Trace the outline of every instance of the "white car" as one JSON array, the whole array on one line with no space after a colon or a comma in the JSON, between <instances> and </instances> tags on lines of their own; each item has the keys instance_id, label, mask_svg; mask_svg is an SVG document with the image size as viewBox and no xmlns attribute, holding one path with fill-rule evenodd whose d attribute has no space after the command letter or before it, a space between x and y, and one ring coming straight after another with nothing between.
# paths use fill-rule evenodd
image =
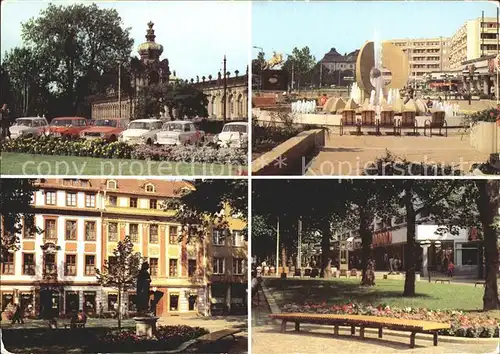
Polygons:
<instances>
[{"instance_id":1,"label":"white car","mask_svg":"<svg viewBox=\"0 0 500 354\"><path fill-rule=\"evenodd\" d=\"M162 145L177 145L196 144L204 142L205 133L197 129L194 124L190 121L172 121L164 124L162 131L158 132L156 136L156 143Z\"/></svg>"},{"instance_id":2,"label":"white car","mask_svg":"<svg viewBox=\"0 0 500 354\"><path fill-rule=\"evenodd\" d=\"M241 148L247 146L248 142L248 122L231 122L224 125L222 132L216 135L214 139L217 145L221 146Z\"/></svg>"},{"instance_id":3,"label":"white car","mask_svg":"<svg viewBox=\"0 0 500 354\"><path fill-rule=\"evenodd\" d=\"M150 145L156 143L156 135L161 129L164 122L158 119L140 119L131 121L128 125L126 130L121 133L118 140L129 144L148 144Z\"/></svg>"},{"instance_id":4,"label":"white car","mask_svg":"<svg viewBox=\"0 0 500 354\"><path fill-rule=\"evenodd\" d=\"M49 125L46 118L38 117L22 117L16 119L13 126L10 127L9 130L12 140L19 137L37 137L44 134Z\"/></svg>"}]
</instances>

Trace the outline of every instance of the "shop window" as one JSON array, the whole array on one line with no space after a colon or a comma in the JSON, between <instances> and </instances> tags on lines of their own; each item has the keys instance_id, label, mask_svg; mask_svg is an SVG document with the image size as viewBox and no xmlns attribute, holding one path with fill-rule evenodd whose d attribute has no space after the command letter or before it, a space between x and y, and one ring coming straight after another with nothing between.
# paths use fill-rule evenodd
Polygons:
<instances>
[{"instance_id":1,"label":"shop window","mask_svg":"<svg viewBox=\"0 0 500 354\"><path fill-rule=\"evenodd\" d=\"M107 303L108 307L108 311L115 311L115 306L117 309L118 295L116 294L108 294ZM116 303L116 307L115 305Z\"/></svg>"},{"instance_id":2,"label":"shop window","mask_svg":"<svg viewBox=\"0 0 500 354\"><path fill-rule=\"evenodd\" d=\"M196 309L197 299L197 295L189 295L188 302L188 310L191 311L195 311Z\"/></svg>"},{"instance_id":3,"label":"shop window","mask_svg":"<svg viewBox=\"0 0 500 354\"><path fill-rule=\"evenodd\" d=\"M83 296L83 311L89 314L92 314L96 312L96 292L88 291L84 291Z\"/></svg>"},{"instance_id":4,"label":"shop window","mask_svg":"<svg viewBox=\"0 0 500 354\"><path fill-rule=\"evenodd\" d=\"M9 304L13 304L13 295L14 294L10 293L3 292L1 298L1 308L3 312L5 309Z\"/></svg>"},{"instance_id":5,"label":"shop window","mask_svg":"<svg viewBox=\"0 0 500 354\"><path fill-rule=\"evenodd\" d=\"M66 291L65 294L65 310L66 314L70 314L78 311L79 309L79 295L77 291Z\"/></svg>"}]
</instances>

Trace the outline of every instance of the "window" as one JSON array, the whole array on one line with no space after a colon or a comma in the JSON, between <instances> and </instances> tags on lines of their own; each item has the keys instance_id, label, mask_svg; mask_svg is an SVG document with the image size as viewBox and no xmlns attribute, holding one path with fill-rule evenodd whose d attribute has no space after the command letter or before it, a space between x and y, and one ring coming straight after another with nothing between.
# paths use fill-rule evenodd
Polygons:
<instances>
[{"instance_id":1,"label":"window","mask_svg":"<svg viewBox=\"0 0 500 354\"><path fill-rule=\"evenodd\" d=\"M192 277L196 275L197 263L195 259L192 259L188 260L188 276L191 277Z\"/></svg>"},{"instance_id":2,"label":"window","mask_svg":"<svg viewBox=\"0 0 500 354\"><path fill-rule=\"evenodd\" d=\"M215 229L213 231L213 244L216 245L224 245L224 239L223 230Z\"/></svg>"},{"instance_id":3,"label":"window","mask_svg":"<svg viewBox=\"0 0 500 354\"><path fill-rule=\"evenodd\" d=\"M116 181L112 180L108 180L110 181L107 181L107 189L111 189L113 190L117 189L117 185Z\"/></svg>"},{"instance_id":4,"label":"window","mask_svg":"<svg viewBox=\"0 0 500 354\"><path fill-rule=\"evenodd\" d=\"M117 242L118 240L118 224L113 222L108 224L108 241L113 242Z\"/></svg>"},{"instance_id":5,"label":"window","mask_svg":"<svg viewBox=\"0 0 500 354\"><path fill-rule=\"evenodd\" d=\"M151 226L150 224L150 229L149 242L152 243L158 243L158 225L156 224L152 224Z\"/></svg>"},{"instance_id":6,"label":"window","mask_svg":"<svg viewBox=\"0 0 500 354\"><path fill-rule=\"evenodd\" d=\"M172 244L177 244L178 242L178 233L177 235L178 227L176 226L170 226L169 229L169 243Z\"/></svg>"},{"instance_id":7,"label":"window","mask_svg":"<svg viewBox=\"0 0 500 354\"><path fill-rule=\"evenodd\" d=\"M26 275L35 275L35 260L34 256L36 256L32 253L23 253L23 274Z\"/></svg>"},{"instance_id":8,"label":"window","mask_svg":"<svg viewBox=\"0 0 500 354\"><path fill-rule=\"evenodd\" d=\"M233 274L238 275L242 275L244 271L244 259L237 258L233 258Z\"/></svg>"},{"instance_id":9,"label":"window","mask_svg":"<svg viewBox=\"0 0 500 354\"><path fill-rule=\"evenodd\" d=\"M56 220L52 219L46 219L45 222L45 239L49 239L52 240L57 239L56 222Z\"/></svg>"},{"instance_id":10,"label":"window","mask_svg":"<svg viewBox=\"0 0 500 354\"><path fill-rule=\"evenodd\" d=\"M109 196L108 198L108 202L110 206L115 207L117 206L117 196Z\"/></svg>"},{"instance_id":11,"label":"window","mask_svg":"<svg viewBox=\"0 0 500 354\"><path fill-rule=\"evenodd\" d=\"M138 243L139 241L139 228L138 224L129 224L129 234L130 238L133 243Z\"/></svg>"},{"instance_id":12,"label":"window","mask_svg":"<svg viewBox=\"0 0 500 354\"><path fill-rule=\"evenodd\" d=\"M137 198L133 197L135 198L130 198L130 200L129 207L132 208L137 208L138 204L138 202Z\"/></svg>"},{"instance_id":13,"label":"window","mask_svg":"<svg viewBox=\"0 0 500 354\"><path fill-rule=\"evenodd\" d=\"M96 222L94 221L86 221L85 224L85 241L96 241Z\"/></svg>"},{"instance_id":14,"label":"window","mask_svg":"<svg viewBox=\"0 0 500 354\"><path fill-rule=\"evenodd\" d=\"M76 206L77 204L77 194L72 192L67 192L66 195L66 206Z\"/></svg>"},{"instance_id":15,"label":"window","mask_svg":"<svg viewBox=\"0 0 500 354\"><path fill-rule=\"evenodd\" d=\"M67 254L66 257L65 261L65 265L64 272L65 276L76 276L77 271L76 262L76 255L72 254L74 255Z\"/></svg>"},{"instance_id":16,"label":"window","mask_svg":"<svg viewBox=\"0 0 500 354\"><path fill-rule=\"evenodd\" d=\"M44 259L44 275L47 276L53 276L57 275L57 269L55 259L55 254L51 253L49 254L45 254Z\"/></svg>"},{"instance_id":17,"label":"window","mask_svg":"<svg viewBox=\"0 0 500 354\"><path fill-rule=\"evenodd\" d=\"M86 194L85 197L85 206L88 208L95 208L96 204L96 195L94 194Z\"/></svg>"},{"instance_id":18,"label":"window","mask_svg":"<svg viewBox=\"0 0 500 354\"><path fill-rule=\"evenodd\" d=\"M213 262L213 274L224 274L224 258L220 258L214 257Z\"/></svg>"},{"instance_id":19,"label":"window","mask_svg":"<svg viewBox=\"0 0 500 354\"><path fill-rule=\"evenodd\" d=\"M157 209L157 200L155 199L150 199L150 209Z\"/></svg>"},{"instance_id":20,"label":"window","mask_svg":"<svg viewBox=\"0 0 500 354\"><path fill-rule=\"evenodd\" d=\"M169 276L172 277L176 277L178 272L177 271L177 259L170 259L169 262Z\"/></svg>"},{"instance_id":21,"label":"window","mask_svg":"<svg viewBox=\"0 0 500 354\"><path fill-rule=\"evenodd\" d=\"M145 190L146 188L146 192L150 193L154 193L155 191L155 186L151 184L147 184Z\"/></svg>"},{"instance_id":22,"label":"window","mask_svg":"<svg viewBox=\"0 0 500 354\"><path fill-rule=\"evenodd\" d=\"M22 237L25 239L34 239L35 237L35 233L33 229L32 229L27 225L26 224L26 220L23 216L22 225Z\"/></svg>"},{"instance_id":23,"label":"window","mask_svg":"<svg viewBox=\"0 0 500 354\"><path fill-rule=\"evenodd\" d=\"M45 204L48 205L56 205L56 192L54 191L47 191L45 194Z\"/></svg>"},{"instance_id":24,"label":"window","mask_svg":"<svg viewBox=\"0 0 500 354\"><path fill-rule=\"evenodd\" d=\"M93 255L85 255L85 275L87 276L91 276L95 275L95 256Z\"/></svg>"},{"instance_id":25,"label":"window","mask_svg":"<svg viewBox=\"0 0 500 354\"><path fill-rule=\"evenodd\" d=\"M179 295L180 294L176 294L172 293L169 297L170 307L170 311L178 311Z\"/></svg>"},{"instance_id":26,"label":"window","mask_svg":"<svg viewBox=\"0 0 500 354\"><path fill-rule=\"evenodd\" d=\"M158 258L149 258L149 260L150 272L151 276L158 276Z\"/></svg>"},{"instance_id":27,"label":"window","mask_svg":"<svg viewBox=\"0 0 500 354\"><path fill-rule=\"evenodd\" d=\"M65 239L68 240L77 240L77 222L74 220L67 220L65 224Z\"/></svg>"},{"instance_id":28,"label":"window","mask_svg":"<svg viewBox=\"0 0 500 354\"><path fill-rule=\"evenodd\" d=\"M232 245L238 247L244 246L243 245L243 237L241 231L236 231L236 230L232 232Z\"/></svg>"}]
</instances>

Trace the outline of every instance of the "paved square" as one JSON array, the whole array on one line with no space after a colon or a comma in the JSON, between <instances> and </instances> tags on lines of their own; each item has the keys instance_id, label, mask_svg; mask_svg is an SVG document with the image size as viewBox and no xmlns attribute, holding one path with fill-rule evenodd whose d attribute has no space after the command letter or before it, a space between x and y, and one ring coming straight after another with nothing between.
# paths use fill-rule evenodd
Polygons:
<instances>
[{"instance_id":1,"label":"paved square","mask_svg":"<svg viewBox=\"0 0 500 354\"><path fill-rule=\"evenodd\" d=\"M354 136L348 135L340 136L332 132L326 138L325 147L321 148L319 152L305 169L305 175L361 175L365 167L377 159L386 156L386 151L390 151L393 155L418 163L434 164L438 163L456 166L456 169L469 173L472 165L476 163L483 163L488 160L489 154L480 152L471 147L469 141L469 136L458 132L452 132L448 137L438 136L429 137L419 136L404 136L400 137L390 136Z\"/></svg>"}]
</instances>

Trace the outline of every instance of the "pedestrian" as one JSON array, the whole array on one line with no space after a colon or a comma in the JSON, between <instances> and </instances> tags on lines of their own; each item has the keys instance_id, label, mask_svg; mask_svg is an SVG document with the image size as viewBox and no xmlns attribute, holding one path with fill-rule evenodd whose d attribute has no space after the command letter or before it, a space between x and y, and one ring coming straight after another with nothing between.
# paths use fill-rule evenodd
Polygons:
<instances>
[{"instance_id":1,"label":"pedestrian","mask_svg":"<svg viewBox=\"0 0 500 354\"><path fill-rule=\"evenodd\" d=\"M448 264L448 275L449 277L453 277L454 268L454 264L453 261L450 260Z\"/></svg>"},{"instance_id":2,"label":"pedestrian","mask_svg":"<svg viewBox=\"0 0 500 354\"><path fill-rule=\"evenodd\" d=\"M23 314L20 306L17 302L14 306L15 310L14 309L14 314L12 320L12 324L18 323L22 324L20 323L24 324Z\"/></svg>"},{"instance_id":3,"label":"pedestrian","mask_svg":"<svg viewBox=\"0 0 500 354\"><path fill-rule=\"evenodd\" d=\"M389 259L389 274L392 274L393 273L393 269L394 257L391 255Z\"/></svg>"}]
</instances>

